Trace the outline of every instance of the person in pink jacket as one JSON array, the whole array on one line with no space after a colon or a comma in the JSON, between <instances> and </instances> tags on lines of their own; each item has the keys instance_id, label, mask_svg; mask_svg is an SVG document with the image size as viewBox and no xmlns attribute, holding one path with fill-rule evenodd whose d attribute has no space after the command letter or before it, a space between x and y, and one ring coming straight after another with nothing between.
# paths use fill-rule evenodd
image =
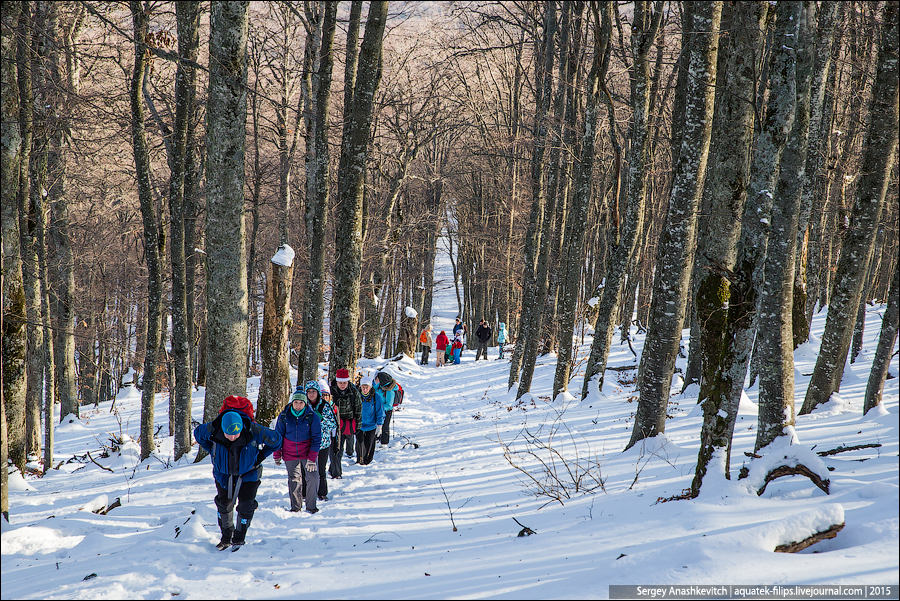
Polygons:
<instances>
[{"instance_id":1,"label":"person in pink jacket","mask_svg":"<svg viewBox=\"0 0 900 601\"><path fill-rule=\"evenodd\" d=\"M444 330L442 330L435 339L435 345L436 351L435 355L436 367L444 366L446 349L449 344L449 340Z\"/></svg>"}]
</instances>

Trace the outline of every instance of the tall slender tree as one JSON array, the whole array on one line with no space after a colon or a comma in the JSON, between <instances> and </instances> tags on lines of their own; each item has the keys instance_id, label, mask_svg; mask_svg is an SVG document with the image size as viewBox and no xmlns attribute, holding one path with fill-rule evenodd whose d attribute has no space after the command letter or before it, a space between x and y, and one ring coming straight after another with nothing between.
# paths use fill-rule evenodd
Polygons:
<instances>
[{"instance_id":1,"label":"tall slender tree","mask_svg":"<svg viewBox=\"0 0 900 601\"><path fill-rule=\"evenodd\" d=\"M382 73L382 47L388 7L388 1L372 1L369 5L363 41L360 48L351 108L342 139L338 175L339 205L336 213L335 236L335 262L332 336L332 366L340 365L353 372L357 361L356 336L358 327L362 246L361 234L364 180L375 95Z\"/></svg>"},{"instance_id":2,"label":"tall slender tree","mask_svg":"<svg viewBox=\"0 0 900 601\"><path fill-rule=\"evenodd\" d=\"M187 308L187 299L189 292L186 280L186 255L193 250L185 247L185 165L187 157L188 129L193 126L191 118L194 109L197 75L193 65L198 58L199 39L200 3L196 0L184 0L176 3L176 15L179 56L183 59L178 63L175 94L175 121L173 131L173 155L169 194L169 207L171 219L172 312L172 349L175 374L174 413L174 455L175 461L191 450L191 390L192 378Z\"/></svg>"},{"instance_id":3,"label":"tall slender tree","mask_svg":"<svg viewBox=\"0 0 900 601\"><path fill-rule=\"evenodd\" d=\"M661 25L663 13L663 2L635 2L631 36L631 97L633 113L626 185L626 208L620 239L613 249L597 311L594 340L586 368L581 399L587 398L590 383L593 379L601 390L621 296L627 277L626 271L633 257L639 234L643 228L647 188L647 177L650 170L650 132L648 128L650 102L651 98L649 53L653 46ZM631 308L626 307L628 313L630 322Z\"/></svg>"},{"instance_id":4,"label":"tall slender tree","mask_svg":"<svg viewBox=\"0 0 900 601\"><path fill-rule=\"evenodd\" d=\"M216 0L211 3L208 109L207 114L207 208L206 231L207 386L204 408L204 422L213 419L224 398L230 395L246 396L248 334L248 294L246 264L246 243L244 213L244 163L247 108L247 51L249 3L245 0L230 2Z\"/></svg>"},{"instance_id":5,"label":"tall slender tree","mask_svg":"<svg viewBox=\"0 0 900 601\"><path fill-rule=\"evenodd\" d=\"M695 4L691 28L694 39L689 52L688 68L690 75L685 94L685 117L682 127L682 142L674 172L665 227L658 247L648 332L641 360L640 398L629 448L642 439L665 432L666 409L683 326L692 266L699 207L704 185L711 133L716 81L719 28L723 2L705 2Z\"/></svg>"},{"instance_id":6,"label":"tall slender tree","mask_svg":"<svg viewBox=\"0 0 900 601\"><path fill-rule=\"evenodd\" d=\"M844 238L818 357L800 414L808 414L819 405L828 401L832 393L839 391L864 281L875 243L875 237L897 152L898 136L898 46L900 39L898 28L898 7L896 3L886 3L883 8L881 33L876 64L876 75L870 104L868 129L866 133L859 179L849 227Z\"/></svg>"},{"instance_id":7,"label":"tall slender tree","mask_svg":"<svg viewBox=\"0 0 900 601\"><path fill-rule=\"evenodd\" d=\"M149 26L149 16L139 0L132 0L130 4L134 29L135 57L130 89L132 132L132 139L139 198L144 229L144 248L148 271L148 292L146 350L144 362L141 414L141 458L146 460L155 449L154 418L157 364L161 333L162 295L162 253L165 243L158 223L156 203L151 182L149 147L146 134L145 111L142 95L144 79L147 74L150 55L147 49L147 38Z\"/></svg>"}]
</instances>

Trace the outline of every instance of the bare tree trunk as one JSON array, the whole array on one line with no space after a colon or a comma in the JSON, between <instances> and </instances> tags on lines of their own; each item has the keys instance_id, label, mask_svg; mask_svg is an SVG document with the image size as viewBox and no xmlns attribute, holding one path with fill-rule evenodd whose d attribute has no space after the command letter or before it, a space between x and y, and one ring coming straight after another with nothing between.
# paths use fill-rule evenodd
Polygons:
<instances>
[{"instance_id":1,"label":"bare tree trunk","mask_svg":"<svg viewBox=\"0 0 900 601\"><path fill-rule=\"evenodd\" d=\"M824 165L830 130L830 119L824 119L826 90L830 78L835 28L844 4L839 2L823 2L819 11L816 32L816 56L810 95L810 116L808 149L805 168L797 236L797 247L794 282L792 327L794 332L794 348L808 340L809 322L806 318L807 292L807 270L810 238L813 233L808 223L815 203L817 212L825 212L826 195L816 196L815 192L821 181L819 171ZM824 192L823 186L819 192Z\"/></svg>"},{"instance_id":2,"label":"bare tree trunk","mask_svg":"<svg viewBox=\"0 0 900 601\"><path fill-rule=\"evenodd\" d=\"M359 315L362 248L362 213L364 193L364 179L375 93L381 78L382 47L388 7L388 1L370 1L364 36L360 49L351 110L342 137L338 176L340 196L335 227L335 260L331 366L333 370L340 366L354 373L357 358L356 343Z\"/></svg>"},{"instance_id":3,"label":"bare tree trunk","mask_svg":"<svg viewBox=\"0 0 900 601\"><path fill-rule=\"evenodd\" d=\"M526 238L525 257L524 291L517 347L521 345L521 369L517 398L529 392L537 355L537 348L541 338L541 320L543 312L543 302L541 290L546 294L546 280L549 245L548 238L552 238L550 221L554 213L553 201L548 200L545 184L546 161L545 155L549 140L550 109L552 97L553 69L555 55L557 24L555 2L543 3L544 11L543 38L541 44L543 56L536 60L535 86L536 104L533 131L531 174L532 202L529 225L529 231L534 233ZM572 10L572 2L565 2L562 27L568 29ZM561 53L567 53L569 31L564 31L560 40ZM563 71L565 65L560 64L561 79L566 77ZM516 358L517 351L512 362L518 369Z\"/></svg>"},{"instance_id":4,"label":"bare tree trunk","mask_svg":"<svg viewBox=\"0 0 900 601\"><path fill-rule=\"evenodd\" d=\"M567 390L570 376L574 326L577 313L586 222L592 193L592 174L595 156L595 140L602 99L601 95L608 94L605 83L611 49L611 33L613 17L611 3L606 3L601 6L591 5L594 27L594 54L592 66L586 82L588 92L580 141L580 154L575 165L573 180L573 192L565 231L566 251L569 258L561 281L559 319L559 349L553 390Z\"/></svg>"},{"instance_id":5,"label":"bare tree trunk","mask_svg":"<svg viewBox=\"0 0 900 601\"><path fill-rule=\"evenodd\" d=\"M753 75L757 70L757 57L762 53L769 4L765 2L746 2L734 6L730 33L720 56L723 71L718 75L724 80L722 93L716 111L711 149L712 160L704 194L708 201L710 214L698 245L697 265L699 269L695 307L699 332L691 337L691 354L698 356L701 370L699 403L703 404L704 414L700 455L691 494L697 495L709 461L717 449L728 449L732 431L718 415L723 397L710 394L723 349L730 284L727 271L734 269L740 225L734 216L742 214L747 194L751 148L754 131L754 106L743 99L755 96L755 82Z\"/></svg>"},{"instance_id":6,"label":"bare tree trunk","mask_svg":"<svg viewBox=\"0 0 900 601\"><path fill-rule=\"evenodd\" d=\"M207 219L206 223L207 295L207 326L206 395L204 407L204 422L213 419L223 399L230 395L246 396L246 365L248 353L248 289L246 265L246 243L244 213L244 160L247 107L247 63L248 1L213 1L211 7L208 110L207 119Z\"/></svg>"},{"instance_id":7,"label":"bare tree trunk","mask_svg":"<svg viewBox=\"0 0 900 601\"><path fill-rule=\"evenodd\" d=\"M650 322L641 362L640 399L629 447L641 440L664 432L667 406L676 357L678 353L691 273L698 212L703 190L712 126L717 65L718 35L722 9L722 2L695 4L692 27L694 41L691 45L688 67L691 76L686 89L685 116L682 133L682 143L673 177L673 183L665 227L658 249Z\"/></svg>"},{"instance_id":8,"label":"bare tree trunk","mask_svg":"<svg viewBox=\"0 0 900 601\"><path fill-rule=\"evenodd\" d=\"M135 60L130 91L132 118L132 137L139 197L144 228L144 247L148 270L148 299L146 349L144 360L144 370L141 411L141 460L148 458L155 448L154 415L158 352L161 336L162 284L161 251L165 247L157 219L157 210L151 187L149 150L145 129L145 115L142 97L143 81L146 76L148 53L145 46L148 32L148 18L139 1L134 0L130 3L134 27L135 43Z\"/></svg>"},{"instance_id":9,"label":"bare tree trunk","mask_svg":"<svg viewBox=\"0 0 900 601\"><path fill-rule=\"evenodd\" d=\"M631 264L639 234L642 230L647 188L647 176L650 166L649 144L650 140L648 125L650 100L650 76L649 53L653 45L661 24L663 12L663 2L655 2L655 8L651 9L651 2L635 2L631 36L632 72L632 105L634 116L632 124L628 162L626 210L621 238L615 248L607 271L605 284L597 309L598 315L595 325L595 333L590 357L587 363L582 390L582 400L587 398L591 381L597 382L598 390L602 390L605 370L613 335L620 298L628 276L626 269ZM630 323L631 307L627 305L625 320Z\"/></svg>"},{"instance_id":10,"label":"bare tree trunk","mask_svg":"<svg viewBox=\"0 0 900 601\"><path fill-rule=\"evenodd\" d=\"M817 363L800 414L808 414L819 405L828 401L832 393L838 391L852 335L855 315L875 240L875 235L884 202L897 149L898 128L898 7L895 3L887 3L884 8L884 18L876 65L876 76L869 113L869 124L850 227L844 238L842 251L835 276L835 282Z\"/></svg>"},{"instance_id":11,"label":"bare tree trunk","mask_svg":"<svg viewBox=\"0 0 900 601\"><path fill-rule=\"evenodd\" d=\"M318 377L319 342L322 334L325 313L324 298L326 279L324 266L326 226L330 190L327 122L333 63L333 42L336 18L336 7L331 3L326 3L321 28L321 46L317 53L318 71L314 78L313 93L315 97L312 143L313 149L312 163L308 170L312 175L312 181L308 182L307 195L306 226L309 243L309 273L307 285L306 311L304 315L301 355L302 374L298 374L299 381L314 380Z\"/></svg>"},{"instance_id":12,"label":"bare tree trunk","mask_svg":"<svg viewBox=\"0 0 900 601\"><path fill-rule=\"evenodd\" d=\"M890 363L891 353L898 334L898 325L900 325L900 286L900 267L895 265L891 287L888 296L887 308L883 317L882 327L866 390L864 404L864 413L882 403L882 397L885 381Z\"/></svg>"},{"instance_id":13,"label":"bare tree trunk","mask_svg":"<svg viewBox=\"0 0 900 601\"><path fill-rule=\"evenodd\" d=\"M188 130L191 126L197 75L194 68L182 61L178 65L175 94L176 105L173 138L174 153L169 194L169 206L171 217L172 313L172 345L175 376L174 389L174 415L169 419L173 423L174 457L176 461L189 452L191 447L191 382L190 344L187 309L186 255L193 251L185 247L185 170ZM177 2L176 12L179 55L192 63L196 62L198 56L199 40L200 3L196 0Z\"/></svg>"},{"instance_id":14,"label":"bare tree trunk","mask_svg":"<svg viewBox=\"0 0 900 601\"><path fill-rule=\"evenodd\" d=\"M795 38L796 59L796 104L794 124L784 152L771 217L771 227L765 265L765 279L762 286L758 310L760 317L766 325L757 331L757 349L760 371L758 428L755 450L763 448L780 436L788 435L784 428L795 424L794 399L794 370L792 317L795 262L798 222L810 124L810 87L815 58L816 3L807 0L803 2L798 34Z\"/></svg>"},{"instance_id":15,"label":"bare tree trunk","mask_svg":"<svg viewBox=\"0 0 900 601\"><path fill-rule=\"evenodd\" d=\"M2 59L2 116L3 126L0 159L2 202L2 264L0 292L2 296L0 363L0 394L2 398L2 456L0 462L2 477L2 516L8 520L9 507L7 458L22 472L27 461L26 436L26 393L27 389L26 362L27 341L25 292L23 282L17 209L20 186L27 186L27 180L20 182L22 150L22 139L19 120L19 101L16 62L16 30L19 20L19 12L23 5L4 9L0 37L0 55Z\"/></svg>"},{"instance_id":16,"label":"bare tree trunk","mask_svg":"<svg viewBox=\"0 0 900 601\"><path fill-rule=\"evenodd\" d=\"M33 68L31 4L23 4L20 11L17 34L16 71L19 89L19 105L18 116L22 142L19 161L18 214L21 266L26 302L27 360L26 373L26 453L38 455L40 454L41 422L44 363L44 341L43 318L41 308L40 273L37 249L37 216L31 193L31 152L33 137ZM12 180L4 177L4 182Z\"/></svg>"},{"instance_id":17,"label":"bare tree trunk","mask_svg":"<svg viewBox=\"0 0 900 601\"><path fill-rule=\"evenodd\" d=\"M556 15L554 2L542 4L544 12L543 37L535 36L535 110L532 140L531 177L532 203L523 247L524 267L522 278L523 296L518 325L516 344L511 363L508 383L509 389L519 380L521 363L526 348L532 344L536 346L539 333L533 331L532 322L535 312L543 309L536 306L536 262L539 251L542 229L543 207L545 201L544 178L544 156L548 126L547 114L551 98L553 67L555 53ZM517 398L530 389L530 380L525 388L520 384L517 393Z\"/></svg>"}]
</instances>

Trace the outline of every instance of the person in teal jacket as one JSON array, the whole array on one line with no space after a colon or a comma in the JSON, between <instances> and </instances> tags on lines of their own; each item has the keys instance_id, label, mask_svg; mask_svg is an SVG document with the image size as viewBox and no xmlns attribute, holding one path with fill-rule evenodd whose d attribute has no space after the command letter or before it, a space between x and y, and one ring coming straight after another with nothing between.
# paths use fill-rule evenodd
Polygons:
<instances>
[{"instance_id":1,"label":"person in teal jacket","mask_svg":"<svg viewBox=\"0 0 900 601\"><path fill-rule=\"evenodd\" d=\"M508 337L508 333L506 328L506 324L501 322L499 325L499 329L497 339L499 346L499 355L498 359L503 359L504 351L504 346L507 341Z\"/></svg>"},{"instance_id":2,"label":"person in teal jacket","mask_svg":"<svg viewBox=\"0 0 900 601\"><path fill-rule=\"evenodd\" d=\"M382 401L385 416L380 438L381 445L387 445L390 439L390 424L393 413L393 408L397 384L391 375L382 371L378 371L374 378L374 385L376 397Z\"/></svg>"},{"instance_id":3,"label":"person in teal jacket","mask_svg":"<svg viewBox=\"0 0 900 601\"><path fill-rule=\"evenodd\" d=\"M372 376L364 375L360 381L361 403L361 413L359 430L356 435L357 441L357 464L368 465L373 460L376 438L380 436L385 417L383 401L377 397L373 385L373 380Z\"/></svg>"}]
</instances>

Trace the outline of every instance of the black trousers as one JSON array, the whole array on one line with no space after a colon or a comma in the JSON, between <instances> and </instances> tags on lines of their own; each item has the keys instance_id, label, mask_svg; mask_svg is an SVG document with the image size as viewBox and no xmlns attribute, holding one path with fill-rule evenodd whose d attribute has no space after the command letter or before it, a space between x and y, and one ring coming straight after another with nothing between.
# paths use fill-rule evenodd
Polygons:
<instances>
[{"instance_id":1,"label":"black trousers","mask_svg":"<svg viewBox=\"0 0 900 601\"><path fill-rule=\"evenodd\" d=\"M341 442L342 434L332 440L332 445L329 447L330 455L329 475L333 478L337 479L342 478L342 466L341 462L342 458L342 447Z\"/></svg>"},{"instance_id":2,"label":"black trousers","mask_svg":"<svg viewBox=\"0 0 900 601\"><path fill-rule=\"evenodd\" d=\"M385 445L389 443L390 437L390 424L393 412L393 410L385 411L385 416L380 440L381 444Z\"/></svg>"},{"instance_id":3,"label":"black trousers","mask_svg":"<svg viewBox=\"0 0 900 601\"><path fill-rule=\"evenodd\" d=\"M366 465L370 464L374 456L375 446L375 431L374 429L370 431L359 431L357 434L357 456L358 462L362 465Z\"/></svg>"},{"instance_id":4,"label":"black trousers","mask_svg":"<svg viewBox=\"0 0 900 601\"><path fill-rule=\"evenodd\" d=\"M236 501L238 515L243 518L252 518L258 506L256 499L257 491L260 485L260 480L253 482L242 482L240 488L235 494L237 499L229 499L227 489L222 487L216 481L217 494L214 501L218 511L221 514L227 514L234 510L234 502Z\"/></svg>"},{"instance_id":5,"label":"black trousers","mask_svg":"<svg viewBox=\"0 0 900 601\"><path fill-rule=\"evenodd\" d=\"M422 365L426 365L428 364L428 360L430 349L431 348L427 346L423 346L422 349L422 355L420 363Z\"/></svg>"}]
</instances>

